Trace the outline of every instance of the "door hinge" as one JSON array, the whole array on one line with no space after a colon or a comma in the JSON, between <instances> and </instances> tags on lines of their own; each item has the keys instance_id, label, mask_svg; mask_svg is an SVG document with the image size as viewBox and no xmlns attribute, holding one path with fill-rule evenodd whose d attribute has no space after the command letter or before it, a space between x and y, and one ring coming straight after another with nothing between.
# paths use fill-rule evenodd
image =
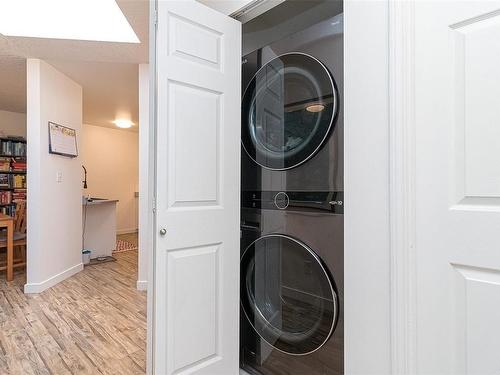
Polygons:
<instances>
[{"instance_id":1,"label":"door hinge","mask_svg":"<svg viewBox=\"0 0 500 375\"><path fill-rule=\"evenodd\" d=\"M152 212L155 213L156 213L156 199L157 198L153 197L152 202Z\"/></svg>"}]
</instances>

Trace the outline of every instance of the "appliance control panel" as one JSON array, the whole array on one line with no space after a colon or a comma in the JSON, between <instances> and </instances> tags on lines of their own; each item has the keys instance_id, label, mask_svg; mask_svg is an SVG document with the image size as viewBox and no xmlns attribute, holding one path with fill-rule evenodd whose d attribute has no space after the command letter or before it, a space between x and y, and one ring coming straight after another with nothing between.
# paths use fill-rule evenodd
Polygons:
<instances>
[{"instance_id":1,"label":"appliance control panel","mask_svg":"<svg viewBox=\"0 0 500 375\"><path fill-rule=\"evenodd\" d=\"M337 191L314 191L308 192L286 191L243 191L241 194L241 203L243 208L259 209L292 210L314 210L327 211L336 214L343 214L344 201L343 200L343 192Z\"/></svg>"}]
</instances>

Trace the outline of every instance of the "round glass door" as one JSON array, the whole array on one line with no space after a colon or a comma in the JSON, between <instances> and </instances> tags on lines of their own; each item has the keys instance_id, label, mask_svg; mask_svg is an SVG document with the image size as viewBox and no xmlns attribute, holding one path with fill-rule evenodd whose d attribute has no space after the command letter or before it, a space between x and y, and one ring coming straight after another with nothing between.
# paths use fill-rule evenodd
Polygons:
<instances>
[{"instance_id":1,"label":"round glass door","mask_svg":"<svg viewBox=\"0 0 500 375\"><path fill-rule=\"evenodd\" d=\"M245 251L241 259L241 302L245 315L259 336L275 348L288 354L297 355L304 355L315 351L325 344L333 332L336 324L338 312L338 302L332 278L317 255L306 245L290 237L282 235L269 235L260 238L251 244Z\"/></svg>"},{"instance_id":2,"label":"round glass door","mask_svg":"<svg viewBox=\"0 0 500 375\"><path fill-rule=\"evenodd\" d=\"M308 160L320 149L334 126L338 105L338 100L334 80L327 68L318 60L309 55L298 53L289 53L275 58L261 68L252 79L245 91L242 104L242 144L249 156L257 163L266 168L276 170L284 170L292 168Z\"/></svg>"}]
</instances>

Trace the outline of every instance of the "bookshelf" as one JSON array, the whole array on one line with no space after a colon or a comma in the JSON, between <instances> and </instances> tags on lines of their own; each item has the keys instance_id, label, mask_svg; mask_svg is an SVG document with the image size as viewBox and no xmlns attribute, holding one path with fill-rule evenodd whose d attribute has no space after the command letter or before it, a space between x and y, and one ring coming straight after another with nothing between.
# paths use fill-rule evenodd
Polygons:
<instances>
[{"instance_id":1,"label":"bookshelf","mask_svg":"<svg viewBox=\"0 0 500 375\"><path fill-rule=\"evenodd\" d=\"M22 200L26 200L27 189L26 182L27 167L26 160L26 139L19 137L0 137L0 212L14 217L16 206L16 202Z\"/></svg>"}]
</instances>

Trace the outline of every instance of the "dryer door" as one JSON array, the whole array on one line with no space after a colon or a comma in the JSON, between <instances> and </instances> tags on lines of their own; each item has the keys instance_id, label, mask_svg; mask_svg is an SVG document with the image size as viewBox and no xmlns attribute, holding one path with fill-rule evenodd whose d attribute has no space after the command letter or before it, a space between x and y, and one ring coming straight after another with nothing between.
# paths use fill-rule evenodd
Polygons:
<instances>
[{"instance_id":1,"label":"dryer door","mask_svg":"<svg viewBox=\"0 0 500 375\"><path fill-rule=\"evenodd\" d=\"M278 350L293 355L305 355L315 351L325 344L335 329L338 313L338 299L333 279L318 256L307 246L294 238L283 235L268 235L255 240L243 253L241 261L241 304L247 319L261 338Z\"/></svg>"},{"instance_id":2,"label":"dryer door","mask_svg":"<svg viewBox=\"0 0 500 375\"><path fill-rule=\"evenodd\" d=\"M257 163L263 167L275 170L286 170L302 164L314 155L321 147L334 127L338 106L338 98L334 80L325 65L313 57L300 53L289 53L275 58L261 68L250 82L244 93L242 105L242 143L246 152Z\"/></svg>"}]
</instances>

